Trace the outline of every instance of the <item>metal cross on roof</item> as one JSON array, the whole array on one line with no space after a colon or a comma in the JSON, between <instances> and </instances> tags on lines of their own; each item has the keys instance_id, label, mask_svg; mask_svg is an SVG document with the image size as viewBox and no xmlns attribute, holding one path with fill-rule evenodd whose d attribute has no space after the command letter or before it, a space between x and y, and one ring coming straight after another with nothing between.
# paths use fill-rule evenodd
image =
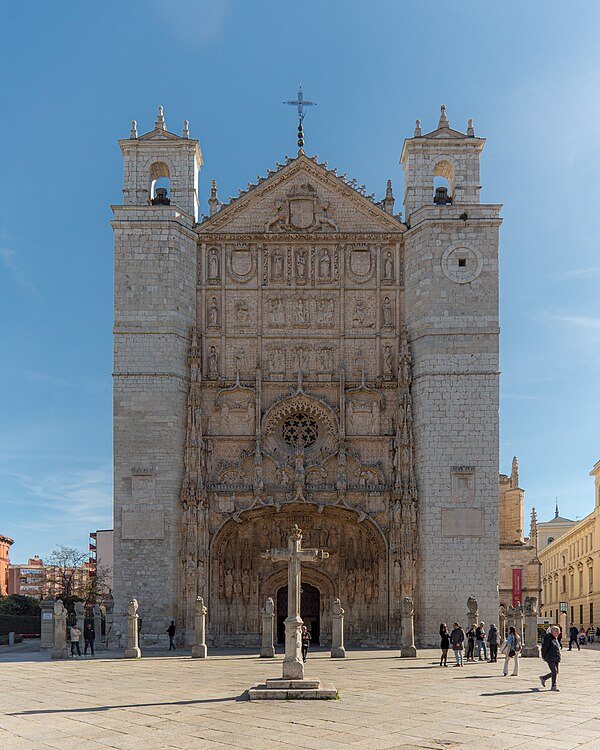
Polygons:
<instances>
[{"instance_id":1,"label":"metal cross on roof","mask_svg":"<svg viewBox=\"0 0 600 750\"><path fill-rule=\"evenodd\" d=\"M300 84L297 94L297 99L282 102L287 105L297 106L298 120L298 145L301 151L304 145L303 126L303 120L306 113L304 110L305 107L316 106L316 102L304 99L302 88Z\"/></svg>"}]
</instances>

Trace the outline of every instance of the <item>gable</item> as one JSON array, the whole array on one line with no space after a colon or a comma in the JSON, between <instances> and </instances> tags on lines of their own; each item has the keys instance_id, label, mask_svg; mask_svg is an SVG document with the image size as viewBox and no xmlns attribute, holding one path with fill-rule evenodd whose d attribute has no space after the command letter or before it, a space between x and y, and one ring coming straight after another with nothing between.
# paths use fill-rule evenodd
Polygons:
<instances>
[{"instance_id":1,"label":"gable","mask_svg":"<svg viewBox=\"0 0 600 750\"><path fill-rule=\"evenodd\" d=\"M280 236L292 233L305 233L319 235L337 233L406 231L403 224L322 166L305 157L299 157L246 193L235 199L200 225L200 232L255 233L266 233Z\"/></svg>"}]
</instances>

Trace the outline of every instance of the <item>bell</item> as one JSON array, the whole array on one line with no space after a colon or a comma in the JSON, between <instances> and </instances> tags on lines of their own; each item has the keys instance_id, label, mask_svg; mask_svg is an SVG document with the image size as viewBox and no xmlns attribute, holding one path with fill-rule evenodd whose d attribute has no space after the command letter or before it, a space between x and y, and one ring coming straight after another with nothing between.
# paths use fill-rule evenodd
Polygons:
<instances>
[{"instance_id":1,"label":"bell","mask_svg":"<svg viewBox=\"0 0 600 750\"><path fill-rule=\"evenodd\" d=\"M448 192L447 187L441 186L436 188L434 197L434 201L433 201L435 205L447 205L452 204L452 199Z\"/></svg>"},{"instance_id":2,"label":"bell","mask_svg":"<svg viewBox=\"0 0 600 750\"><path fill-rule=\"evenodd\" d=\"M157 187L155 191L155 197L151 201L151 205L170 205L170 200L167 196L167 189L163 187Z\"/></svg>"}]
</instances>

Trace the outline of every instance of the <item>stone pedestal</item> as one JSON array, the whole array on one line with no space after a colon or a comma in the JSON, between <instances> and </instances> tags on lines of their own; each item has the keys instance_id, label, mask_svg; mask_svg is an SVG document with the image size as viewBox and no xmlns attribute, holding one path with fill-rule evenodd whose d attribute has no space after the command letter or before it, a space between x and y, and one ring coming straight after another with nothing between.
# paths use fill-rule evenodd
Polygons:
<instances>
[{"instance_id":1,"label":"stone pedestal","mask_svg":"<svg viewBox=\"0 0 600 750\"><path fill-rule=\"evenodd\" d=\"M268 679L266 683L257 685L250 689L247 694L250 700L279 700L312 699L332 700L337 698L337 691L332 683L323 683L319 680L312 680L304 679L298 680L276 679Z\"/></svg>"},{"instance_id":2,"label":"stone pedestal","mask_svg":"<svg viewBox=\"0 0 600 750\"><path fill-rule=\"evenodd\" d=\"M93 627L95 634L95 642L94 646L100 644L102 640L102 635L101 631L102 625L102 616L100 607L97 603L93 607Z\"/></svg>"},{"instance_id":3,"label":"stone pedestal","mask_svg":"<svg viewBox=\"0 0 600 750\"><path fill-rule=\"evenodd\" d=\"M344 610L341 606L340 598L336 598L333 602L332 611L332 632L331 655L332 658L345 658L343 622L344 614Z\"/></svg>"},{"instance_id":4,"label":"stone pedestal","mask_svg":"<svg viewBox=\"0 0 600 750\"><path fill-rule=\"evenodd\" d=\"M66 624L67 614L62 600L57 600L54 604L54 640L52 652L52 659L67 659L66 634Z\"/></svg>"},{"instance_id":5,"label":"stone pedestal","mask_svg":"<svg viewBox=\"0 0 600 750\"><path fill-rule=\"evenodd\" d=\"M514 625L517 635L520 637L522 644L524 640L523 635L523 610L521 605L518 601L515 606Z\"/></svg>"},{"instance_id":6,"label":"stone pedestal","mask_svg":"<svg viewBox=\"0 0 600 750\"><path fill-rule=\"evenodd\" d=\"M506 610L504 606L500 606L499 611L499 625L498 629L499 633L499 644L502 645L506 637Z\"/></svg>"},{"instance_id":7,"label":"stone pedestal","mask_svg":"<svg viewBox=\"0 0 600 750\"><path fill-rule=\"evenodd\" d=\"M40 601L41 617L41 637L40 650L43 651L51 650L54 645L54 617L53 613L54 607L54 599L50 597Z\"/></svg>"},{"instance_id":8,"label":"stone pedestal","mask_svg":"<svg viewBox=\"0 0 600 750\"><path fill-rule=\"evenodd\" d=\"M506 633L508 634L510 627L515 627L515 609L511 604L507 610Z\"/></svg>"},{"instance_id":9,"label":"stone pedestal","mask_svg":"<svg viewBox=\"0 0 600 750\"><path fill-rule=\"evenodd\" d=\"M85 614L84 602L76 602L74 606L75 613L76 617L76 625L80 632L79 644L81 653L83 654L84 648L84 636Z\"/></svg>"},{"instance_id":10,"label":"stone pedestal","mask_svg":"<svg viewBox=\"0 0 600 750\"><path fill-rule=\"evenodd\" d=\"M138 622L139 618L138 611L138 603L136 599L131 599L128 605L127 618L127 646L124 653L124 658L141 658L141 651L138 644Z\"/></svg>"},{"instance_id":11,"label":"stone pedestal","mask_svg":"<svg viewBox=\"0 0 600 750\"><path fill-rule=\"evenodd\" d=\"M521 656L537 658L540 655L537 640L537 597L526 597L525 602L525 633L524 644L522 649Z\"/></svg>"},{"instance_id":12,"label":"stone pedestal","mask_svg":"<svg viewBox=\"0 0 600 750\"><path fill-rule=\"evenodd\" d=\"M275 618L274 609L274 601L270 596L266 601L265 607L262 611L262 640L260 654L260 658L273 658L275 655L274 640L274 622Z\"/></svg>"},{"instance_id":13,"label":"stone pedestal","mask_svg":"<svg viewBox=\"0 0 600 750\"><path fill-rule=\"evenodd\" d=\"M479 621L478 608L478 604L477 600L473 597L469 597L467 600L467 616L468 630L473 629L477 627Z\"/></svg>"},{"instance_id":14,"label":"stone pedestal","mask_svg":"<svg viewBox=\"0 0 600 750\"><path fill-rule=\"evenodd\" d=\"M105 642L106 648L110 648L117 641L113 626L114 618L114 600L112 595L110 592L104 599L103 604L105 612Z\"/></svg>"},{"instance_id":15,"label":"stone pedestal","mask_svg":"<svg viewBox=\"0 0 600 750\"><path fill-rule=\"evenodd\" d=\"M414 658L417 654L414 642L414 603L412 598L404 597L402 601L402 618L401 647L400 656L403 658Z\"/></svg>"},{"instance_id":16,"label":"stone pedestal","mask_svg":"<svg viewBox=\"0 0 600 750\"><path fill-rule=\"evenodd\" d=\"M194 643L191 654L192 658L207 658L207 648L205 640L207 608L204 605L203 597L198 597L196 603L195 623L194 634Z\"/></svg>"}]
</instances>

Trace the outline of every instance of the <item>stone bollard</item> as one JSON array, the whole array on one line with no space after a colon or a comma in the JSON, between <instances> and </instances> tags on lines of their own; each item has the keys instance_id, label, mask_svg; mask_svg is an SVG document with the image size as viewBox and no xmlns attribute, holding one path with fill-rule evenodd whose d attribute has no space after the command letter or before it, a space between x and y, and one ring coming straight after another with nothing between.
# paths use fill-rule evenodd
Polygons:
<instances>
[{"instance_id":1,"label":"stone bollard","mask_svg":"<svg viewBox=\"0 0 600 750\"><path fill-rule=\"evenodd\" d=\"M401 651L400 656L403 658L409 658L416 657L416 650L414 642L414 603L412 598L404 597L402 601L402 622Z\"/></svg>"},{"instance_id":2,"label":"stone bollard","mask_svg":"<svg viewBox=\"0 0 600 750\"><path fill-rule=\"evenodd\" d=\"M138 644L138 622L139 618L138 611L138 601L134 598L129 601L127 611L127 646L124 653L124 658L141 658L141 651Z\"/></svg>"},{"instance_id":3,"label":"stone bollard","mask_svg":"<svg viewBox=\"0 0 600 750\"><path fill-rule=\"evenodd\" d=\"M343 628L344 610L341 606L340 598L336 598L333 600L332 611L332 633L331 656L333 658L345 658L346 653L344 646L344 633Z\"/></svg>"},{"instance_id":4,"label":"stone bollard","mask_svg":"<svg viewBox=\"0 0 600 750\"><path fill-rule=\"evenodd\" d=\"M467 617L468 629L473 629L473 630L477 627L479 619L478 608L478 602L474 597L470 596L467 600Z\"/></svg>"},{"instance_id":5,"label":"stone bollard","mask_svg":"<svg viewBox=\"0 0 600 750\"><path fill-rule=\"evenodd\" d=\"M511 604L508 608L507 613L506 631L507 635L511 627L515 627L515 609Z\"/></svg>"},{"instance_id":6,"label":"stone bollard","mask_svg":"<svg viewBox=\"0 0 600 750\"><path fill-rule=\"evenodd\" d=\"M265 606L261 613L262 615L262 642L260 652L260 658L271 658L275 656L274 641L274 622L275 618L274 609L275 611L274 600L269 596L266 601Z\"/></svg>"},{"instance_id":7,"label":"stone bollard","mask_svg":"<svg viewBox=\"0 0 600 750\"><path fill-rule=\"evenodd\" d=\"M43 651L52 650L54 643L54 618L53 614L54 606L54 599L50 597L40 601L41 619L41 635L40 650Z\"/></svg>"},{"instance_id":8,"label":"stone bollard","mask_svg":"<svg viewBox=\"0 0 600 750\"><path fill-rule=\"evenodd\" d=\"M196 603L195 625L194 632L194 643L191 654L192 658L207 658L207 648L205 640L207 608L204 605L203 597L198 597Z\"/></svg>"},{"instance_id":9,"label":"stone bollard","mask_svg":"<svg viewBox=\"0 0 600 750\"><path fill-rule=\"evenodd\" d=\"M523 636L523 610L520 602L517 602L515 606L515 622L514 626L517 634L520 637L522 645L524 641Z\"/></svg>"},{"instance_id":10,"label":"stone bollard","mask_svg":"<svg viewBox=\"0 0 600 750\"><path fill-rule=\"evenodd\" d=\"M8 646L14 646L15 644L15 633L11 631L11 632L8 633Z\"/></svg>"},{"instance_id":11,"label":"stone bollard","mask_svg":"<svg viewBox=\"0 0 600 750\"><path fill-rule=\"evenodd\" d=\"M114 598L110 592L104 599L103 604L105 612L105 644L107 649L111 647L116 640L116 637L113 628Z\"/></svg>"},{"instance_id":12,"label":"stone bollard","mask_svg":"<svg viewBox=\"0 0 600 750\"><path fill-rule=\"evenodd\" d=\"M95 648L101 643L102 639L102 635L101 631L102 627L102 615L100 607L98 604L95 604L92 609L93 615L93 627L95 636L95 640L94 647Z\"/></svg>"},{"instance_id":13,"label":"stone bollard","mask_svg":"<svg viewBox=\"0 0 600 750\"><path fill-rule=\"evenodd\" d=\"M524 644L522 649L521 656L526 657L532 657L536 658L540 656L537 640L537 597L525 597L525 633Z\"/></svg>"},{"instance_id":14,"label":"stone bollard","mask_svg":"<svg viewBox=\"0 0 600 750\"><path fill-rule=\"evenodd\" d=\"M506 637L506 610L503 604L499 609L499 644L502 645Z\"/></svg>"},{"instance_id":15,"label":"stone bollard","mask_svg":"<svg viewBox=\"0 0 600 750\"><path fill-rule=\"evenodd\" d=\"M56 600L54 604L54 634L52 654L52 659L67 659L66 638L66 624L67 614L62 600Z\"/></svg>"},{"instance_id":16,"label":"stone bollard","mask_svg":"<svg viewBox=\"0 0 600 750\"><path fill-rule=\"evenodd\" d=\"M79 640L80 650L83 655L84 649L84 640L83 633L84 635L85 617L85 610L83 602L75 602L74 607L76 618L76 625L80 632L80 638Z\"/></svg>"}]
</instances>

